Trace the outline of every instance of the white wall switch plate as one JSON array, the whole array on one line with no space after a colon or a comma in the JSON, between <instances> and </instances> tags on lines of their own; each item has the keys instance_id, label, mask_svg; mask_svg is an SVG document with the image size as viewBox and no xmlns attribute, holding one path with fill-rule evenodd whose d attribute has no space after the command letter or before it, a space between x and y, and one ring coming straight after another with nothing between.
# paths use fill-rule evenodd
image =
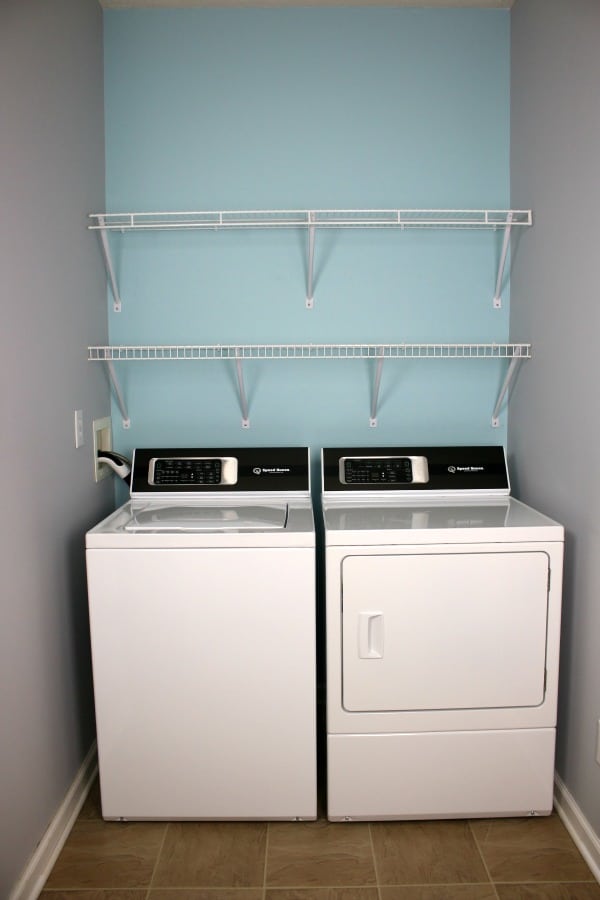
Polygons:
<instances>
[{"instance_id":1,"label":"white wall switch plate","mask_svg":"<svg viewBox=\"0 0 600 900\"><path fill-rule=\"evenodd\" d=\"M83 418L83 410L74 410L74 427L75 447L78 448L84 445Z\"/></svg>"}]
</instances>

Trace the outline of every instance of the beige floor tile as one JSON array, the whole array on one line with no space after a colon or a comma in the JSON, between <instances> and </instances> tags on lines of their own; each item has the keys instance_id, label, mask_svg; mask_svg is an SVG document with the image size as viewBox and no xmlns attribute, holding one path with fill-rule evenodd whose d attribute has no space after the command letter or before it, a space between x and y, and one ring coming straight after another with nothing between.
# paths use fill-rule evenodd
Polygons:
<instances>
[{"instance_id":1,"label":"beige floor tile","mask_svg":"<svg viewBox=\"0 0 600 900\"><path fill-rule=\"evenodd\" d=\"M314 822L300 823L272 823L269 827L269 837L267 859L267 887L281 887L370 886L376 883L368 824L359 823L351 824L329 823L323 819Z\"/></svg>"},{"instance_id":2,"label":"beige floor tile","mask_svg":"<svg viewBox=\"0 0 600 900\"><path fill-rule=\"evenodd\" d=\"M379 884L386 885L460 884L464 883L481 884L489 880L467 821L448 821L375 823L371 826Z\"/></svg>"},{"instance_id":3,"label":"beige floor tile","mask_svg":"<svg viewBox=\"0 0 600 900\"><path fill-rule=\"evenodd\" d=\"M593 880L591 873L559 818L554 815L549 817L536 817L516 819L473 820L470 824L493 881L498 882L572 882Z\"/></svg>"},{"instance_id":4,"label":"beige floor tile","mask_svg":"<svg viewBox=\"0 0 600 900\"><path fill-rule=\"evenodd\" d=\"M126 889L106 890L97 889L85 890L64 891L44 890L39 896L38 900L146 900L147 891L145 888L141 890L130 890Z\"/></svg>"},{"instance_id":5,"label":"beige floor tile","mask_svg":"<svg viewBox=\"0 0 600 900\"><path fill-rule=\"evenodd\" d=\"M497 889L500 900L600 900L600 884L565 883L561 884L556 884L497 885Z\"/></svg>"},{"instance_id":6,"label":"beige floor tile","mask_svg":"<svg viewBox=\"0 0 600 900\"><path fill-rule=\"evenodd\" d=\"M90 888L115 889L147 887L150 883L155 863L167 826L163 823L108 823L101 821L78 820L67 840L44 888L77 889Z\"/></svg>"},{"instance_id":7,"label":"beige floor tile","mask_svg":"<svg viewBox=\"0 0 600 900\"><path fill-rule=\"evenodd\" d=\"M381 900L498 900L493 884L489 882L485 884L437 884L400 886L381 888Z\"/></svg>"},{"instance_id":8,"label":"beige floor tile","mask_svg":"<svg viewBox=\"0 0 600 900\"><path fill-rule=\"evenodd\" d=\"M266 890L266 900L378 900L378 892L376 887L333 887L329 888L307 887L308 888L286 889L275 888Z\"/></svg>"},{"instance_id":9,"label":"beige floor tile","mask_svg":"<svg viewBox=\"0 0 600 900\"><path fill-rule=\"evenodd\" d=\"M151 890L148 895L148 900L263 900L263 888L256 888L225 889L219 888L214 889L192 888L186 889L176 888L160 888Z\"/></svg>"},{"instance_id":10,"label":"beige floor tile","mask_svg":"<svg viewBox=\"0 0 600 900\"><path fill-rule=\"evenodd\" d=\"M181 822L170 823L153 882L152 887L263 887L264 876L267 824L260 822Z\"/></svg>"},{"instance_id":11,"label":"beige floor tile","mask_svg":"<svg viewBox=\"0 0 600 900\"><path fill-rule=\"evenodd\" d=\"M381 900L497 900L497 896L493 885L489 882L484 884L408 886L398 886L381 888Z\"/></svg>"}]
</instances>

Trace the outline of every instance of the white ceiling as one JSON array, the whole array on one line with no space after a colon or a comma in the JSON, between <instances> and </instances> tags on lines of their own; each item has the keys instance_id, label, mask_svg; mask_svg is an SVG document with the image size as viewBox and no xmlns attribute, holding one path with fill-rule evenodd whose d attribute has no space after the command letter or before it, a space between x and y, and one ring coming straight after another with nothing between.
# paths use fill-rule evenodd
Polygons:
<instances>
[{"instance_id":1,"label":"white ceiling","mask_svg":"<svg viewBox=\"0 0 600 900\"><path fill-rule=\"evenodd\" d=\"M502 8L511 8L517 0L100 0L101 5L106 8L118 9L133 8L180 8L203 7L271 7L304 6L375 6L398 7L417 7L421 8L436 7L463 7L497 9Z\"/></svg>"}]
</instances>

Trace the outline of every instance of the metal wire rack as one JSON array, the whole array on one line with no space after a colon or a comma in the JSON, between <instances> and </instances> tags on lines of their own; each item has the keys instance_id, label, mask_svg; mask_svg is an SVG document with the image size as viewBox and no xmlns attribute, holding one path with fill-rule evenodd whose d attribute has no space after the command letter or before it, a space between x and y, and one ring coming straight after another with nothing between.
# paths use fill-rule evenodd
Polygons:
<instances>
[{"instance_id":1,"label":"metal wire rack","mask_svg":"<svg viewBox=\"0 0 600 900\"><path fill-rule=\"evenodd\" d=\"M308 235L306 300L306 307L311 310L314 305L314 265L315 231L320 228L387 228L410 229L442 228L451 229L505 229L497 274L493 303L494 308L501 308L501 292L512 226L530 226L532 222L532 210L460 209L337 209L297 210L264 210L155 212L93 213L88 216L93 222L87 227L99 233L104 260L112 291L114 312L120 312L122 305L108 237L108 232L149 231L171 229L214 229L306 228Z\"/></svg>"},{"instance_id":2,"label":"metal wire rack","mask_svg":"<svg viewBox=\"0 0 600 900\"><path fill-rule=\"evenodd\" d=\"M372 388L369 424L374 428L377 424L377 409L383 364L386 359L505 359L510 360L492 416L492 426L497 428L500 408L522 361L531 357L531 345L527 343L508 344L488 343L471 343L453 344L447 343L323 344L248 344L178 345L140 345L88 346L88 360L104 362L122 415L124 429L131 425L126 405L116 372L114 363L125 361L166 361L231 360L235 362L238 391L242 416L242 427L249 428L249 412L243 374L243 363L248 360L289 359L372 359L376 365Z\"/></svg>"},{"instance_id":3,"label":"metal wire rack","mask_svg":"<svg viewBox=\"0 0 600 900\"><path fill-rule=\"evenodd\" d=\"M442 228L499 228L508 224L526 226L532 225L532 210L460 209L328 209L306 210L291 209L287 210L251 210L152 212L92 213L89 217L93 221L88 227L92 230L111 230L121 231L176 228L193 229L304 227L313 226L339 228L357 227Z\"/></svg>"},{"instance_id":4,"label":"metal wire rack","mask_svg":"<svg viewBox=\"0 0 600 900\"><path fill-rule=\"evenodd\" d=\"M295 359L444 358L529 358L531 354L531 344L466 343L462 344L437 343L363 344L271 344L155 345L97 346L88 348L88 361L196 360L233 359Z\"/></svg>"}]
</instances>

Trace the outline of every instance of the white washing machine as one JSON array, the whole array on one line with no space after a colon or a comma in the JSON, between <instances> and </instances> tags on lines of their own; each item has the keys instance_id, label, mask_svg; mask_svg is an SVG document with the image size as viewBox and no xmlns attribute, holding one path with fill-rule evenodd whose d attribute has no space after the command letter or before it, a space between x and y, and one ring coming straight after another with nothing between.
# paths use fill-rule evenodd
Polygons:
<instances>
[{"instance_id":1,"label":"white washing machine","mask_svg":"<svg viewBox=\"0 0 600 900\"><path fill-rule=\"evenodd\" d=\"M316 818L315 536L309 484L309 452L307 448L137 449L132 466L131 500L89 532L86 539L90 621L102 810L105 819L310 819Z\"/></svg>"},{"instance_id":2,"label":"white washing machine","mask_svg":"<svg viewBox=\"0 0 600 900\"><path fill-rule=\"evenodd\" d=\"M504 450L500 447L371 448L324 449L322 455L326 574L327 710L327 801L330 820L416 819L550 814L552 807L564 531L561 525L510 497Z\"/></svg>"}]
</instances>

